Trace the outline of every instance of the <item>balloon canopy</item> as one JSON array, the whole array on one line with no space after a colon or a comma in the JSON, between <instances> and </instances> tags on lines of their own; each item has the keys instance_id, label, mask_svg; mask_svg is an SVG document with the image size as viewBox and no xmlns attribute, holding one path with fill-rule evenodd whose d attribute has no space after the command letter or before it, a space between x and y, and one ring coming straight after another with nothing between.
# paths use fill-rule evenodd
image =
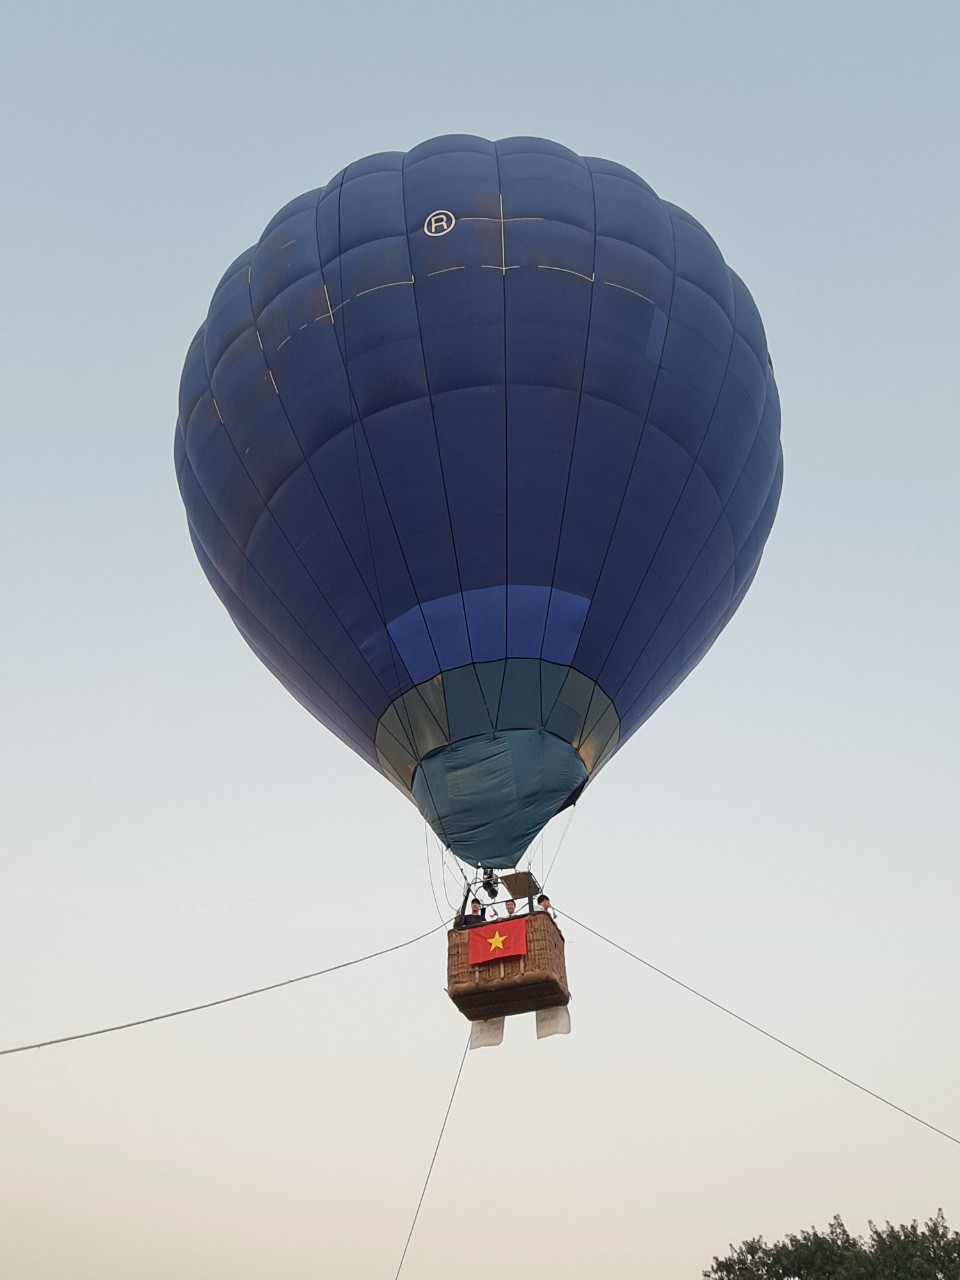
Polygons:
<instances>
[{"instance_id":1,"label":"balloon canopy","mask_svg":"<svg viewBox=\"0 0 960 1280\"><path fill-rule=\"evenodd\" d=\"M697 664L738 607L757 569L777 508L782 474L779 403L762 324L752 298L703 228L629 170L540 139L446 136L411 149L366 157L284 207L222 279L185 360L176 437L176 468L193 544L207 577L255 654L311 713L413 800L448 848L474 866L512 867L546 821L567 805Z\"/></svg>"}]
</instances>

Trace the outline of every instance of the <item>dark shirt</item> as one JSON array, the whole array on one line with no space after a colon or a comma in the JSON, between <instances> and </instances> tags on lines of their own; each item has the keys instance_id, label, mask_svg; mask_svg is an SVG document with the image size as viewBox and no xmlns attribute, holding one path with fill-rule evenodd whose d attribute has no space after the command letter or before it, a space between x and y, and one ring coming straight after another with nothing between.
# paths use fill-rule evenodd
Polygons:
<instances>
[{"instance_id":1,"label":"dark shirt","mask_svg":"<svg viewBox=\"0 0 960 1280\"><path fill-rule=\"evenodd\" d=\"M468 913L458 918L456 925L457 928L467 928L487 923L484 915L482 911L476 914Z\"/></svg>"}]
</instances>

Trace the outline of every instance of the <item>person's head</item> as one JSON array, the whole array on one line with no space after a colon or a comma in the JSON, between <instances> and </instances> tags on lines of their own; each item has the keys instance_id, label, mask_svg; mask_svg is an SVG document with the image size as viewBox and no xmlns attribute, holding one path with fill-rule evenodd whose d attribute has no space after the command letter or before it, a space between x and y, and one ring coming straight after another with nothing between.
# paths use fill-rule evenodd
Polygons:
<instances>
[{"instance_id":1,"label":"person's head","mask_svg":"<svg viewBox=\"0 0 960 1280\"><path fill-rule=\"evenodd\" d=\"M515 900L511 899L506 900L505 907L507 915L511 916L515 913L516 907Z\"/></svg>"},{"instance_id":2,"label":"person's head","mask_svg":"<svg viewBox=\"0 0 960 1280\"><path fill-rule=\"evenodd\" d=\"M551 905L549 897L546 894L542 893L537 897L537 905L539 909L544 911L549 910Z\"/></svg>"},{"instance_id":3,"label":"person's head","mask_svg":"<svg viewBox=\"0 0 960 1280\"><path fill-rule=\"evenodd\" d=\"M473 898L471 901L471 913L476 914L480 913L481 904L479 898Z\"/></svg>"}]
</instances>

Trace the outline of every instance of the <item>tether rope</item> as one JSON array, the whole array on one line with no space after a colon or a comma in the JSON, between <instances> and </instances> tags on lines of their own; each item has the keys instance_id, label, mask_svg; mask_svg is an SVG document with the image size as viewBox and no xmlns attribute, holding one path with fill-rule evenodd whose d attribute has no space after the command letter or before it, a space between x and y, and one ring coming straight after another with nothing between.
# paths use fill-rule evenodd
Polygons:
<instances>
[{"instance_id":1,"label":"tether rope","mask_svg":"<svg viewBox=\"0 0 960 1280\"><path fill-rule=\"evenodd\" d=\"M394 1280L398 1280L407 1254L431 1177L462 1074L463 1069L470 1046L470 1037L468 1036L456 1077L427 1173L413 1217Z\"/></svg>"},{"instance_id":2,"label":"tether rope","mask_svg":"<svg viewBox=\"0 0 960 1280\"><path fill-rule=\"evenodd\" d=\"M558 910L558 914L632 959L770 1040L910 1119L954 1143L960 1146L960 1139L936 1126L840 1072L786 1041L763 1028L624 947L566 913Z\"/></svg>"},{"instance_id":3,"label":"tether rope","mask_svg":"<svg viewBox=\"0 0 960 1280\"><path fill-rule=\"evenodd\" d=\"M378 957L395 952L420 941L446 927L446 921L429 930L401 943L309 973L206 1002L127 1022L29 1044L0 1049L0 1057L98 1036L176 1017L226 1004L302 982L359 964Z\"/></svg>"}]
</instances>

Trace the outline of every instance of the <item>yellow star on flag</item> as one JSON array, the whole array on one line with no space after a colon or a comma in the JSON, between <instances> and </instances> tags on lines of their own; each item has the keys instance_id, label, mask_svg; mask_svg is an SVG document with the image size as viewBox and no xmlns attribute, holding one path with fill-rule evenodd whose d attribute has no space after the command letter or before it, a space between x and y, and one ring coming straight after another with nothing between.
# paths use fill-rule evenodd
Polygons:
<instances>
[{"instance_id":1,"label":"yellow star on flag","mask_svg":"<svg viewBox=\"0 0 960 1280\"><path fill-rule=\"evenodd\" d=\"M501 935L498 929L493 936L487 937L491 952L496 949L503 950L506 939L505 935Z\"/></svg>"}]
</instances>

